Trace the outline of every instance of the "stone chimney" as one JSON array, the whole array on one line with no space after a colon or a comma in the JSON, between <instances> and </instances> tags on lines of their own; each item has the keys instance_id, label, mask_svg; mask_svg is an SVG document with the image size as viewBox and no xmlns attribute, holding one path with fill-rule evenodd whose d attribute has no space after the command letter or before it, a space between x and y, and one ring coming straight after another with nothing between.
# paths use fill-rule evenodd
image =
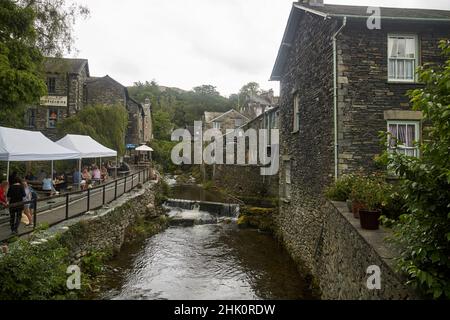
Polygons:
<instances>
[{"instance_id":1,"label":"stone chimney","mask_svg":"<svg viewBox=\"0 0 450 320\"><path fill-rule=\"evenodd\" d=\"M324 4L323 0L301 0L300 2L303 4L309 4L311 6L324 6Z\"/></svg>"}]
</instances>

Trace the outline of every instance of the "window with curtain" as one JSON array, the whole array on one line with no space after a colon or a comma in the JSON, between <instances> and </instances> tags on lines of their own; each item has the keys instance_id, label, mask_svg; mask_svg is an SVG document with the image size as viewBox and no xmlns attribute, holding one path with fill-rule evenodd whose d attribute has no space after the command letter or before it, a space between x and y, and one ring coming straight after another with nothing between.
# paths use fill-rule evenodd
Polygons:
<instances>
[{"instance_id":1,"label":"window with curtain","mask_svg":"<svg viewBox=\"0 0 450 320\"><path fill-rule=\"evenodd\" d=\"M415 143L419 141L419 122L407 122L403 121L401 122L389 121L388 124L388 131L390 134L389 143L389 150L392 152L396 152L410 156L415 157L419 157L419 152L418 148Z\"/></svg>"},{"instance_id":2,"label":"window with curtain","mask_svg":"<svg viewBox=\"0 0 450 320\"><path fill-rule=\"evenodd\" d=\"M418 40L416 35L390 35L388 38L388 77L390 81L397 81L414 82L416 79L415 71L418 65Z\"/></svg>"}]
</instances>

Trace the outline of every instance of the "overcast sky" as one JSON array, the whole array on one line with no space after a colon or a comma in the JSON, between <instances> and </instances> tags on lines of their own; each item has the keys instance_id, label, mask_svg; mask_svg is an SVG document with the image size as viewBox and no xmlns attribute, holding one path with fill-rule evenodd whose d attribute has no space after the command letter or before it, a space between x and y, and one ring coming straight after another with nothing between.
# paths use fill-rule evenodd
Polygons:
<instances>
[{"instance_id":1,"label":"overcast sky","mask_svg":"<svg viewBox=\"0 0 450 320\"><path fill-rule=\"evenodd\" d=\"M91 74L95 76L109 75L125 85L131 85L135 82L155 79L161 85L177 87L188 90L197 85L213 84L224 96L236 92L247 82L256 81L265 89L273 88L278 93L278 83L268 81L284 31L293 0L77 0L90 8L91 14L90 19L78 21L75 30L78 53L73 56L89 59ZM325 3L446 9L450 9L450 0L325 0Z\"/></svg>"}]
</instances>

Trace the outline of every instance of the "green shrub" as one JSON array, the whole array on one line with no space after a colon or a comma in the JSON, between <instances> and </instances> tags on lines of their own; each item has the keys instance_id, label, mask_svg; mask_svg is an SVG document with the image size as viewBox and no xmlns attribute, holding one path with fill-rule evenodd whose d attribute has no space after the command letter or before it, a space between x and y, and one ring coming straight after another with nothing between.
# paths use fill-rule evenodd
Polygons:
<instances>
[{"instance_id":1,"label":"green shrub","mask_svg":"<svg viewBox=\"0 0 450 320\"><path fill-rule=\"evenodd\" d=\"M39 245L32 245L28 242L24 240L19 240L10 247L9 253L0 258L0 300L36 300L60 298L69 294L66 285L67 276L66 272L67 268L70 264L69 259L68 250L64 248L55 240L49 240L47 243Z\"/></svg>"},{"instance_id":2,"label":"green shrub","mask_svg":"<svg viewBox=\"0 0 450 320\"><path fill-rule=\"evenodd\" d=\"M356 180L356 176L352 175L345 175L341 177L332 185L333 186L328 187L325 193L326 197L334 201L345 201L349 199L353 184Z\"/></svg>"},{"instance_id":3,"label":"green shrub","mask_svg":"<svg viewBox=\"0 0 450 320\"><path fill-rule=\"evenodd\" d=\"M386 206L387 200L391 192L392 186L385 181L383 177L372 176L370 177L360 177L356 178L352 186L350 197L352 201L360 203L368 210L379 210Z\"/></svg>"}]
</instances>

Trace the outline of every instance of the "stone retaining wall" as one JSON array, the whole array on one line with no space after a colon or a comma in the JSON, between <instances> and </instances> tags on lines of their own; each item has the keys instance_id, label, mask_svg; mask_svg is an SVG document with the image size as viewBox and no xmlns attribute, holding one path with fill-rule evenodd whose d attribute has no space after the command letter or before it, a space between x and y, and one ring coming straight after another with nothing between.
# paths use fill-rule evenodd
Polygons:
<instances>
[{"instance_id":1,"label":"stone retaining wall","mask_svg":"<svg viewBox=\"0 0 450 320\"><path fill-rule=\"evenodd\" d=\"M286 216L283 210L275 217L279 237L300 268L311 273L322 294L322 299L418 299L418 294L405 285L406 280L395 272L394 258L399 256L395 249L387 244L384 240L391 233L383 228L377 231L367 231L362 229L359 224L359 220L354 218L347 208L345 203L315 201L316 209L312 205L308 210L304 207L297 207L293 216ZM381 290L368 290L367 281L370 275L366 273L368 267L376 265L381 269Z\"/></svg>"},{"instance_id":2,"label":"stone retaining wall","mask_svg":"<svg viewBox=\"0 0 450 320\"><path fill-rule=\"evenodd\" d=\"M82 257L91 251L103 251L115 253L119 251L126 239L127 230L136 223L137 218L141 215L144 216L158 216L158 212L155 208L155 193L158 186L153 182L149 182L143 185L142 189L136 189L120 197L106 206L78 218L66 221L51 228L42 235L42 238L58 235L61 242L64 246L68 248L72 259L75 263Z\"/></svg>"}]
</instances>

